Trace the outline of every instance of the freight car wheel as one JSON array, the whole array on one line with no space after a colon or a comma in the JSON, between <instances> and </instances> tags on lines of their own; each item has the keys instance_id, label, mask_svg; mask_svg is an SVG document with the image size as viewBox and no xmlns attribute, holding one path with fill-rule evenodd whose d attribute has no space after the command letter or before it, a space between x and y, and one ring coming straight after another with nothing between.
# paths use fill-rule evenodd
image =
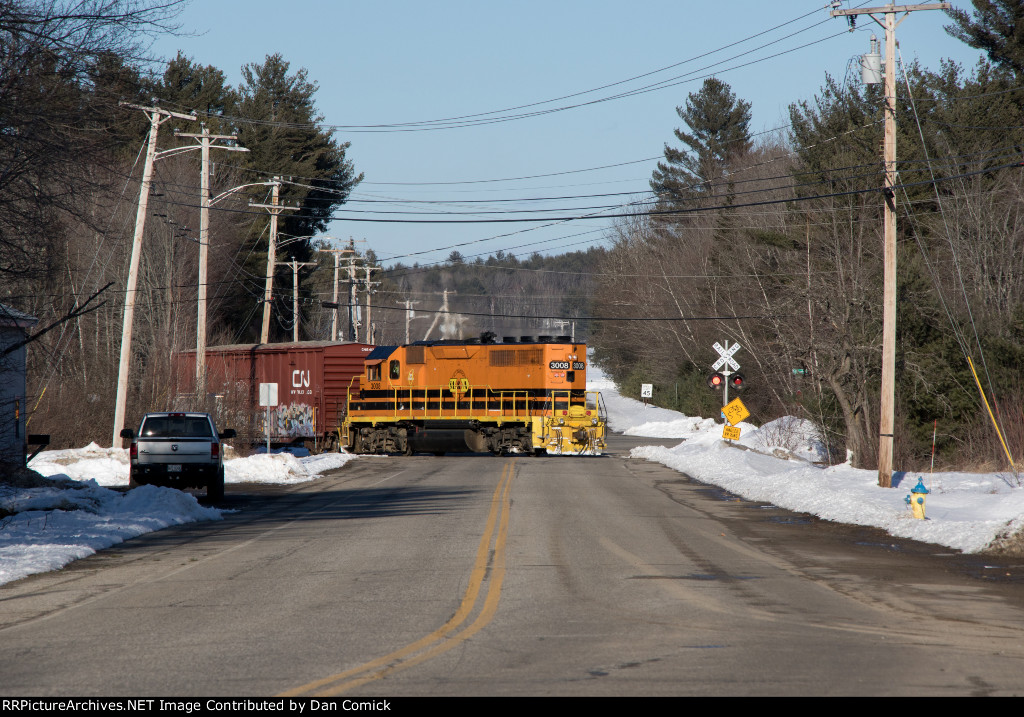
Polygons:
<instances>
[{"instance_id":1,"label":"freight car wheel","mask_svg":"<svg viewBox=\"0 0 1024 717\"><path fill-rule=\"evenodd\" d=\"M534 455L540 457L538 456L543 456L547 455L547 450L543 448L536 448L534 451Z\"/></svg>"}]
</instances>

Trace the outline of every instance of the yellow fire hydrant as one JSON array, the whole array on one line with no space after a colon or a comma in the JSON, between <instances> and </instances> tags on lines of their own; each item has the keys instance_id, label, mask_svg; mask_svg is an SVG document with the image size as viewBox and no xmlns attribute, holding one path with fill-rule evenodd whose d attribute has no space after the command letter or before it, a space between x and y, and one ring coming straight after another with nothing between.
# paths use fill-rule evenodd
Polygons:
<instances>
[{"instance_id":1,"label":"yellow fire hydrant","mask_svg":"<svg viewBox=\"0 0 1024 717\"><path fill-rule=\"evenodd\" d=\"M923 477L919 477L918 483L911 490L910 495L906 496L905 501L911 509L914 519L925 520L926 497L930 491L923 485Z\"/></svg>"}]
</instances>

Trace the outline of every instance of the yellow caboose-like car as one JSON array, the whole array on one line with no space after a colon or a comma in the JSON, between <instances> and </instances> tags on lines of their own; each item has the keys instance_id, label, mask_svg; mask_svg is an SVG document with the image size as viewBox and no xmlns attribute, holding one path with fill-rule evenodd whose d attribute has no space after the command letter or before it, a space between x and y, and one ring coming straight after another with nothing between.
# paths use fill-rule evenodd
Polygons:
<instances>
[{"instance_id":1,"label":"yellow caboose-like car","mask_svg":"<svg viewBox=\"0 0 1024 717\"><path fill-rule=\"evenodd\" d=\"M354 453L402 453L429 452L438 455L453 452L600 454L605 444L606 419L599 392L586 390L586 346L567 337L507 337L499 344L487 335L473 340L421 342L404 346L379 346L366 357L364 370L351 392L340 437L343 446Z\"/></svg>"}]
</instances>

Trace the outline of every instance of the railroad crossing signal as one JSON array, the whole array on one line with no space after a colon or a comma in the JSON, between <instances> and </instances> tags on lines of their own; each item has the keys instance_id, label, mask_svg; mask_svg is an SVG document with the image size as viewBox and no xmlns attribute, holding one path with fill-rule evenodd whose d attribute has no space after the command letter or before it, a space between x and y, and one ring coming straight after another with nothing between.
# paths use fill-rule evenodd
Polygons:
<instances>
[{"instance_id":1,"label":"railroad crossing signal","mask_svg":"<svg viewBox=\"0 0 1024 717\"><path fill-rule=\"evenodd\" d=\"M732 357L741 347L737 342L728 348L724 348L717 342L712 346L718 353L720 357L712 366L713 371L717 371L726 365L730 371L735 371L739 370L740 366Z\"/></svg>"},{"instance_id":2,"label":"railroad crossing signal","mask_svg":"<svg viewBox=\"0 0 1024 717\"><path fill-rule=\"evenodd\" d=\"M712 346L720 356L711 366L713 373L707 378L708 386L714 389L724 388L723 404L728 403L728 390L731 386L734 390L742 390L745 386L745 377L739 373L740 365L733 357L735 353L741 349L741 345L737 343L726 347L717 342Z\"/></svg>"}]
</instances>

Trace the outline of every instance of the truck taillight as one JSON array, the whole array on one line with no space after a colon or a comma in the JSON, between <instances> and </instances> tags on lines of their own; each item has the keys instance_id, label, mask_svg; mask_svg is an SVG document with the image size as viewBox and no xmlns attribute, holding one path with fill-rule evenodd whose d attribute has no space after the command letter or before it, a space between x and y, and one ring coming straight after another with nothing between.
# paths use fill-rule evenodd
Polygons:
<instances>
[{"instance_id":1,"label":"truck taillight","mask_svg":"<svg viewBox=\"0 0 1024 717\"><path fill-rule=\"evenodd\" d=\"M219 443L211 443L211 458L219 458L219 449L220 447Z\"/></svg>"},{"instance_id":2,"label":"truck taillight","mask_svg":"<svg viewBox=\"0 0 1024 717\"><path fill-rule=\"evenodd\" d=\"M137 442L133 441L130 445L130 459L138 459L138 446Z\"/></svg>"}]
</instances>

